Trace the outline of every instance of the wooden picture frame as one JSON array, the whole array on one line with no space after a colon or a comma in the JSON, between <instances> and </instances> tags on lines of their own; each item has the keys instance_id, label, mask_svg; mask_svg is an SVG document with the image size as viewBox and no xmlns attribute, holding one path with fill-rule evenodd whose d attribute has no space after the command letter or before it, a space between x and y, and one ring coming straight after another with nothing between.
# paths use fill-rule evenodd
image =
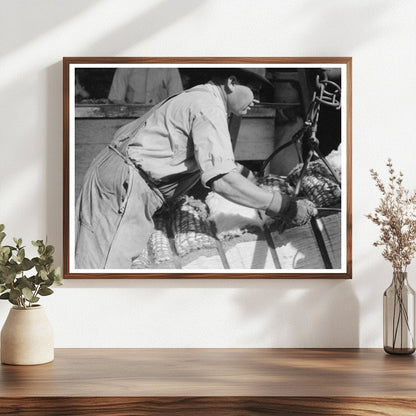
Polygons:
<instances>
[{"instance_id":1,"label":"wooden picture frame","mask_svg":"<svg viewBox=\"0 0 416 416\"><path fill-rule=\"evenodd\" d=\"M145 57L64 57L63 62L63 271L64 278L108 279L113 278L179 279L186 278L233 279L318 278L352 278L352 272L352 57L279 58L267 57L200 58L170 57L159 58ZM107 147L117 129L132 120L140 118L155 103L110 103L107 95L117 68L147 70L178 70L185 89L204 81L202 75L219 68L257 72L270 83L271 88L260 86L260 101L247 116L228 118L229 130L236 161L240 161L251 169L264 168L265 155L278 148L284 148L266 169L270 170L272 178L282 177L284 182L293 176L293 153L306 157L309 149L313 157L300 186L300 195L306 191L305 178L310 178L312 183L308 198L338 194L339 201L329 207L319 206L319 216L305 226L287 228L281 233L273 224L254 231L250 226L236 235L218 233L218 223L212 227L212 220L204 229L209 235L209 244L187 252L182 257L178 248L180 225L174 225L173 213L169 213L169 220L163 216L162 236L168 238L169 268L152 253L133 259L142 268L78 268L75 261L76 219L76 199L79 194L85 172L100 148ZM332 157L330 165L336 170L336 175L319 176L313 169L322 162L312 147L315 126L319 135L318 150L325 159ZM328 176L331 183L338 177L339 187L332 194L328 189ZM199 238L200 234L194 230L190 237ZM328 136L327 142L321 140L321 136ZM302 162L298 167L297 174L301 172ZM320 148L327 145L325 152Z\"/></svg>"}]
</instances>

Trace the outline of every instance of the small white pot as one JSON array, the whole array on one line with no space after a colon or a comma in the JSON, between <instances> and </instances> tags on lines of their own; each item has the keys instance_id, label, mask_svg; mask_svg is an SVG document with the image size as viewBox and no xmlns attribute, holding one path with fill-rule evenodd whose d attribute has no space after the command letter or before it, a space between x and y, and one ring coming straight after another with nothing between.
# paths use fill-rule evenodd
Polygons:
<instances>
[{"instance_id":1,"label":"small white pot","mask_svg":"<svg viewBox=\"0 0 416 416\"><path fill-rule=\"evenodd\" d=\"M18 365L30 365L43 364L54 360L54 342L53 329L42 306L37 305L26 309L11 308L8 315L1 332L1 362L5 364Z\"/></svg>"}]
</instances>

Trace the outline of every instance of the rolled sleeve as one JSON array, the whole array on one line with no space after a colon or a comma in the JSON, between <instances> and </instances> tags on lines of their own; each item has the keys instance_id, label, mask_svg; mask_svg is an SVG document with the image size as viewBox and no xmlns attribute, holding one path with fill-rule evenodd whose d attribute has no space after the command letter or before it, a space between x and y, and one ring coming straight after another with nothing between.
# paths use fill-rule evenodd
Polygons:
<instances>
[{"instance_id":1,"label":"rolled sleeve","mask_svg":"<svg viewBox=\"0 0 416 416\"><path fill-rule=\"evenodd\" d=\"M194 119L192 129L192 138L194 146L195 157L201 172L201 181L205 187L209 181L218 176L226 174L236 169L235 161L230 137L228 129L226 114L219 108L214 108L198 112Z\"/></svg>"}]
</instances>

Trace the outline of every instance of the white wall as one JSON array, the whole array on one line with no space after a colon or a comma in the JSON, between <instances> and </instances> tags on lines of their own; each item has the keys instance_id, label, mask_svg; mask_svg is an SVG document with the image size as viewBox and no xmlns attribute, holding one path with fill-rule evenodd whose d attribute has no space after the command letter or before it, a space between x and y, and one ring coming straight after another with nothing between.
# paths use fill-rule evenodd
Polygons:
<instances>
[{"instance_id":1,"label":"white wall","mask_svg":"<svg viewBox=\"0 0 416 416\"><path fill-rule=\"evenodd\" d=\"M5 223L10 237L19 236L28 242L48 235L49 241L57 245L57 262L62 258L62 56L353 56L353 277L352 281L302 280L251 281L245 280L115 280L105 281L71 280L43 302L56 330L56 347L382 347L382 294L391 278L390 266L372 245L378 230L363 216L374 208L378 197L368 173L370 166L382 171L388 155L404 171L408 187L416 187L414 160L416 151L414 122L416 82L415 72L416 2L404 0L204 0L115 1L111 0L1 0L0 43L0 223ZM4 301L0 306L0 326L6 317L10 305ZM416 269L413 265L410 281L416 287Z\"/></svg>"}]
</instances>

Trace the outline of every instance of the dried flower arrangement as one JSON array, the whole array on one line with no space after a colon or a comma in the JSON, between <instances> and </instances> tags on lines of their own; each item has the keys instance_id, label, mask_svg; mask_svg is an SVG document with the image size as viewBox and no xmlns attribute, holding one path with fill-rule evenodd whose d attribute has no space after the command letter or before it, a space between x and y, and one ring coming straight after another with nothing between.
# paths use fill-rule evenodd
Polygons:
<instances>
[{"instance_id":1,"label":"dried flower arrangement","mask_svg":"<svg viewBox=\"0 0 416 416\"><path fill-rule=\"evenodd\" d=\"M415 307L414 303L415 293L407 282L407 269L416 253L416 191L411 191L403 186L403 173L395 171L391 159L388 159L387 166L389 174L388 184L384 184L375 170L370 169L371 175L382 195L379 204L374 213L366 216L373 222L380 227L379 239L372 245L377 246L384 246L383 257L393 265L393 281L383 294L384 350L392 354L412 354L416 348L414 335L415 331Z\"/></svg>"},{"instance_id":2,"label":"dried flower arrangement","mask_svg":"<svg viewBox=\"0 0 416 416\"><path fill-rule=\"evenodd\" d=\"M387 164L389 175L388 183L384 185L375 169L370 169L371 175L382 195L380 202L374 213L365 216L380 227L380 235L378 240L372 244L375 246L384 246L383 257L391 263L395 272L405 272L416 253L416 190L411 191L403 186L403 172L397 173L394 169L391 159L389 157Z\"/></svg>"}]
</instances>

